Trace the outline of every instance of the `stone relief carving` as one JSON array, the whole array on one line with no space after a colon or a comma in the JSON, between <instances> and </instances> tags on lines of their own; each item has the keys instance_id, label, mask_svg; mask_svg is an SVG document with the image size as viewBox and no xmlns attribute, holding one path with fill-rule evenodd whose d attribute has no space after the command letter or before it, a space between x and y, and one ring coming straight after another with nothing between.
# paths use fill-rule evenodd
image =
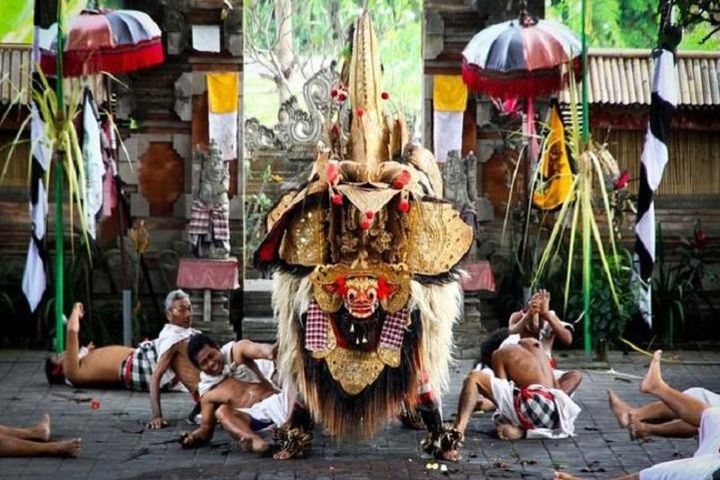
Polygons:
<instances>
[{"instance_id":1,"label":"stone relief carving","mask_svg":"<svg viewBox=\"0 0 720 480\"><path fill-rule=\"evenodd\" d=\"M339 79L339 74L331 67L321 69L306 82L303 88L303 96L309 111L302 110L295 95L281 105L278 114L278 123L272 127L263 126L255 117L245 120L245 144L249 152L268 150L282 150L287 151L299 148L312 148L322 139L324 117L329 113L329 109L337 109L341 107L330 101L330 92Z\"/></svg>"}]
</instances>

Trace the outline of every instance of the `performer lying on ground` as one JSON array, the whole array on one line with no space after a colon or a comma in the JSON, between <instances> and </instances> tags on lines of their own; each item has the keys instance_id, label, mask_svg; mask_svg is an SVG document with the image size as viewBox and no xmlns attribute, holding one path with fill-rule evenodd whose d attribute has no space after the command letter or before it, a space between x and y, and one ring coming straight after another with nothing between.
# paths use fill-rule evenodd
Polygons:
<instances>
[{"instance_id":1,"label":"performer lying on ground","mask_svg":"<svg viewBox=\"0 0 720 480\"><path fill-rule=\"evenodd\" d=\"M143 342L136 348L119 345L113 345L97 348L91 347L81 354L79 337L80 319L85 315L82 303L76 303L68 320L67 331L67 350L56 357L47 359L46 364L46 373L49 383L56 384L67 383L76 387L97 387L120 386L137 391L150 391L154 416L150 426L154 428L167 424L162 418L159 393L161 389L168 389L180 383L190 392L196 391L200 373L187 358L186 351L187 338L193 333L198 331L190 328L192 313L189 297L181 289L168 293L165 304L168 322L155 340ZM156 368L159 359L161 368Z\"/></svg>"},{"instance_id":2,"label":"performer lying on ground","mask_svg":"<svg viewBox=\"0 0 720 480\"><path fill-rule=\"evenodd\" d=\"M471 372L466 379L462 388L454 427L463 435L481 396L492 401L497 410L494 416L500 438L511 440L527 437L563 438L574 434L574 421L581 410L565 392L558 388L549 361L537 339L531 338L523 338L517 344L498 349L492 356L492 365L495 375L489 370ZM457 450L447 452L444 459L457 461L460 457Z\"/></svg>"},{"instance_id":3,"label":"performer lying on ground","mask_svg":"<svg viewBox=\"0 0 720 480\"><path fill-rule=\"evenodd\" d=\"M552 353L554 342L556 338L564 345L568 346L572 344L573 338L573 328L572 324L560 320L554 311L549 309L550 295L546 290L541 289L532 296L526 309L515 312L510 317L508 325L509 336L500 347L516 343L522 338L535 338L540 341L543 349L550 360L556 378L559 382L560 388L568 394L572 394L582 381L582 373L576 370L564 371L557 369L557 362Z\"/></svg>"},{"instance_id":4,"label":"performer lying on ground","mask_svg":"<svg viewBox=\"0 0 720 480\"><path fill-rule=\"evenodd\" d=\"M636 473L620 477L615 480L703 480L717 478L720 473L720 407L712 407L692 395L687 395L668 386L662 378L660 364L662 351L658 350L654 354L647 373L640 385L640 391L654 395L668 407L676 417L699 430L699 445L693 457L660 463ZM559 480L580 480L576 477L566 472L556 472L554 479Z\"/></svg>"},{"instance_id":5,"label":"performer lying on ground","mask_svg":"<svg viewBox=\"0 0 720 480\"><path fill-rule=\"evenodd\" d=\"M78 457L81 449L81 439L77 438L69 440L49 442L51 433L50 422L50 416L46 413L40 422L33 427L23 428L0 425L0 457L23 457L46 456L69 457Z\"/></svg>"},{"instance_id":6,"label":"performer lying on ground","mask_svg":"<svg viewBox=\"0 0 720 480\"><path fill-rule=\"evenodd\" d=\"M288 386L281 392L269 379L274 371L275 346L243 340L226 344L221 348L207 335L200 334L191 336L188 347L188 356L201 371L200 391L202 419L200 427L191 433L185 432L180 436L183 448L191 448L207 442L212 438L217 420L245 451L263 453L269 449L269 444L261 435L271 429L286 426L295 403L295 389ZM288 459L303 453L302 448L283 448L273 456L277 459ZM305 442L309 446L310 437L308 433Z\"/></svg>"},{"instance_id":7,"label":"performer lying on ground","mask_svg":"<svg viewBox=\"0 0 720 480\"><path fill-rule=\"evenodd\" d=\"M684 438L693 437L698 434L697 427L681 420L666 404L661 401L654 402L635 408L625 402L613 390L608 390L608 398L610 406L617 419L619 426L628 429L631 440L652 436L667 437L680 437ZM684 390L682 393L695 398L712 407L720 407L720 395L699 386Z\"/></svg>"},{"instance_id":8,"label":"performer lying on ground","mask_svg":"<svg viewBox=\"0 0 720 480\"><path fill-rule=\"evenodd\" d=\"M480 357L476 363L473 371L485 371L492 374L492 355L497 349L516 344L523 338L536 338L541 344L543 350L549 359L553 370L553 375L558 382L558 387L570 396L576 390L582 380L582 373L576 370L564 371L556 369L557 363L552 354L552 349L556 336L564 345L570 345L572 341L572 325L559 319L553 310L549 309L550 294L545 290L541 290L532 296L528 304L527 308L513 313L509 320L509 327L496 330L489 335L481 345ZM473 412L478 411L487 412L495 409L495 404L490 400L478 394Z\"/></svg>"}]
</instances>

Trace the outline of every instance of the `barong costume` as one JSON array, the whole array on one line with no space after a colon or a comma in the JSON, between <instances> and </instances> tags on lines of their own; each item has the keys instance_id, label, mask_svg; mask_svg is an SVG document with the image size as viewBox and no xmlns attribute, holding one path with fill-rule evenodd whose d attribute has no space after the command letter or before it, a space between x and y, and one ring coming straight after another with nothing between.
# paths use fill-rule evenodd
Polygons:
<instances>
[{"instance_id":1,"label":"barong costume","mask_svg":"<svg viewBox=\"0 0 720 480\"><path fill-rule=\"evenodd\" d=\"M437 397L448 387L453 324L461 315L462 291L454 268L471 247L473 232L450 203L442 200L442 181L433 153L408 142L407 127L399 109L395 108L380 87L381 68L377 40L367 11L355 24L349 61L343 67L339 85L328 98L328 121L310 179L302 188L284 193L265 219L268 233L254 254L257 267L273 270L273 307L279 323L277 369L297 390L312 416L337 438L371 437L381 425L397 416L405 399L411 408L417 406L430 434L422 446L435 456L457 444L459 433L442 425Z\"/></svg>"}]
</instances>

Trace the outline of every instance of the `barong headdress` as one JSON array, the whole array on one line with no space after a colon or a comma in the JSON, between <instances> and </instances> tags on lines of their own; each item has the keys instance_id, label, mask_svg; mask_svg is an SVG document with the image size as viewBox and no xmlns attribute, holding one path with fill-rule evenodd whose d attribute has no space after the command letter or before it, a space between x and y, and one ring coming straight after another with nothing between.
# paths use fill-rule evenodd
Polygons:
<instances>
[{"instance_id":1,"label":"barong headdress","mask_svg":"<svg viewBox=\"0 0 720 480\"><path fill-rule=\"evenodd\" d=\"M316 268L315 282L321 282L334 275L349 275L354 272L400 270L408 272L400 280L407 283L412 275L436 276L449 272L469 249L473 236L471 227L463 221L449 203L442 201L442 180L433 155L422 147L408 143L407 123L398 109L390 108L388 95L381 91L381 70L377 40L368 12L364 12L355 25L351 55L341 77L341 82L330 101L344 103L326 123L325 139L319 146L310 181L302 190L286 192L267 215L267 235L256 252L255 259L259 266L278 264Z\"/></svg>"}]
</instances>

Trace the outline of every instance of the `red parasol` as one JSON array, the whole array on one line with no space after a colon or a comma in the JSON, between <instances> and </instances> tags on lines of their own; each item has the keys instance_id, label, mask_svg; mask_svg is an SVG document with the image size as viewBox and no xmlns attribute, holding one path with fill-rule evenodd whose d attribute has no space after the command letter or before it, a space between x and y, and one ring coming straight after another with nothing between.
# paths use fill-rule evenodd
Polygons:
<instances>
[{"instance_id":1,"label":"red parasol","mask_svg":"<svg viewBox=\"0 0 720 480\"><path fill-rule=\"evenodd\" d=\"M133 10L101 10L95 9L83 11L71 21L64 44L63 55L64 76L71 77L97 74L103 72L115 74L126 73L159 64L165 60L161 40L161 30L147 13ZM41 68L46 74L53 75L56 69L57 42L53 41L50 49L41 49ZM52 24L50 31L57 31L57 24Z\"/></svg>"},{"instance_id":2,"label":"red parasol","mask_svg":"<svg viewBox=\"0 0 720 480\"><path fill-rule=\"evenodd\" d=\"M574 33L562 24L547 20L539 20L523 11L519 18L494 25L482 30L474 36L463 51L463 63L462 72L464 81L472 90L495 97L505 98L520 97L529 98L559 91L567 84L568 72L572 69L579 79L582 73L580 60L581 43Z\"/></svg>"}]
</instances>

